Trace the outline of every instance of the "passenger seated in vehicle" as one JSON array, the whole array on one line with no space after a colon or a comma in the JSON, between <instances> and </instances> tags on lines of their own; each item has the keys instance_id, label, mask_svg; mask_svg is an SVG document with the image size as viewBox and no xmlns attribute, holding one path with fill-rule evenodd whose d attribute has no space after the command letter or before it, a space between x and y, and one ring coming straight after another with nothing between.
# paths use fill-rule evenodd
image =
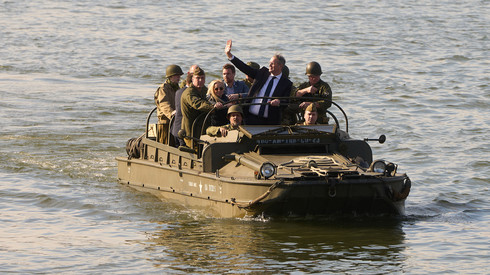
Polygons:
<instances>
[{"instance_id":1,"label":"passenger seated in vehicle","mask_svg":"<svg viewBox=\"0 0 490 275\"><path fill-rule=\"evenodd\" d=\"M228 108L227 118L229 119L229 124L222 126L211 126L207 128L206 133L207 135L212 136L217 136L226 137L228 133L228 131L233 130L237 130L242 123L243 119L243 112L242 108L238 105L234 105Z\"/></svg>"},{"instance_id":2,"label":"passenger seated in vehicle","mask_svg":"<svg viewBox=\"0 0 490 275\"><path fill-rule=\"evenodd\" d=\"M216 110L210 116L212 126L219 126L228 123L228 120L226 119L228 106L232 106L227 96L224 92L225 88L225 84L220 80L213 80L208 86L208 88L206 97L209 102L213 105L219 102L223 104L225 108L220 109Z\"/></svg>"},{"instance_id":3,"label":"passenger seated in vehicle","mask_svg":"<svg viewBox=\"0 0 490 275\"><path fill-rule=\"evenodd\" d=\"M314 103L312 103L305 109L304 116L304 122L297 125L313 125L318 124L317 122L318 116L318 112L316 107Z\"/></svg>"}]
</instances>

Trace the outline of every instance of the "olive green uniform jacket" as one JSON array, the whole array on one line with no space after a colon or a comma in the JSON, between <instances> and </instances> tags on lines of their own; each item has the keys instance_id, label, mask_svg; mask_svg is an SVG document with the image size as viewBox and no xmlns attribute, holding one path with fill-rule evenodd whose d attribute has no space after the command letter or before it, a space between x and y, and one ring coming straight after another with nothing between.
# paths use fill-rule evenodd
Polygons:
<instances>
[{"instance_id":1,"label":"olive green uniform jacket","mask_svg":"<svg viewBox=\"0 0 490 275\"><path fill-rule=\"evenodd\" d=\"M224 128L228 130L228 131L240 129L239 128L238 126L236 127L231 126L231 124L226 124L228 125L220 126L211 126L207 128L206 133L207 135L212 136L221 136L220 128Z\"/></svg>"},{"instance_id":2,"label":"olive green uniform jacket","mask_svg":"<svg viewBox=\"0 0 490 275\"><path fill-rule=\"evenodd\" d=\"M157 90L154 95L155 103L157 107L158 125L157 124L158 137L158 141L166 144L168 140L169 124L171 117L172 113L175 109L175 94L178 88L178 84L172 84L168 78Z\"/></svg>"},{"instance_id":3,"label":"olive green uniform jacket","mask_svg":"<svg viewBox=\"0 0 490 275\"><path fill-rule=\"evenodd\" d=\"M328 83L320 79L317 83L313 86L319 90L314 94L306 94L301 97L308 101L307 98L324 99L324 100L315 101L319 103L319 107L317 108L318 112L318 122L323 123L327 123L323 121L326 120L326 110L331 106L332 96L332 91ZM296 91L306 88L312 85L308 81L299 85Z\"/></svg>"},{"instance_id":4,"label":"olive green uniform jacket","mask_svg":"<svg viewBox=\"0 0 490 275\"><path fill-rule=\"evenodd\" d=\"M169 123L172 113L175 109L175 94L178 89L178 85L171 83L169 79L167 79L166 82L159 86L159 87L155 93L154 96L155 103L157 107L157 115L160 123Z\"/></svg>"},{"instance_id":5,"label":"olive green uniform jacket","mask_svg":"<svg viewBox=\"0 0 490 275\"><path fill-rule=\"evenodd\" d=\"M206 99L206 94L207 90L205 86L200 90L192 85L183 92L181 99L182 123L181 129L184 129L187 136L190 136L192 132L192 125L198 116L203 113L212 110L214 106ZM185 139L187 145L190 147L190 139ZM200 133L194 133L193 136L199 138ZM202 125L197 125L200 131Z\"/></svg>"}]
</instances>

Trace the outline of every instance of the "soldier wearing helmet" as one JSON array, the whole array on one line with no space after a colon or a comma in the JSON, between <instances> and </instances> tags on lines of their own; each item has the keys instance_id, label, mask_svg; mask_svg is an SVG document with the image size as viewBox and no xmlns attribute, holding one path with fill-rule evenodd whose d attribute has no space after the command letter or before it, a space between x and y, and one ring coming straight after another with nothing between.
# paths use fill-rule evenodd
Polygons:
<instances>
[{"instance_id":1,"label":"soldier wearing helmet","mask_svg":"<svg viewBox=\"0 0 490 275\"><path fill-rule=\"evenodd\" d=\"M243 121L243 112L242 108L238 105L232 105L232 106L228 108L227 117L229 119L230 123L226 125L222 126L211 126L207 128L206 133L207 135L214 136L219 136L226 137L229 131L233 130L237 130L242 123Z\"/></svg>"},{"instance_id":2,"label":"soldier wearing helmet","mask_svg":"<svg viewBox=\"0 0 490 275\"><path fill-rule=\"evenodd\" d=\"M306 70L306 74L309 80L299 85L297 90L295 94L296 97L301 97L305 99L299 106L303 111L313 102L318 111L318 123L327 123L326 110L331 106L332 96L332 92L330 87L328 83L320 79L320 77L323 72L319 63L313 61L307 64ZM314 98L318 100L313 101L309 101L308 98Z\"/></svg>"},{"instance_id":3,"label":"soldier wearing helmet","mask_svg":"<svg viewBox=\"0 0 490 275\"><path fill-rule=\"evenodd\" d=\"M179 83L180 79L183 74L182 69L177 65L169 65L166 69L166 81L162 84L159 87L155 93L154 96L155 103L157 107L158 125L157 123L158 142L168 144L169 138L169 126L170 120L172 116L175 112L175 94L179 87ZM172 144L173 140L174 139L170 139Z\"/></svg>"}]
</instances>

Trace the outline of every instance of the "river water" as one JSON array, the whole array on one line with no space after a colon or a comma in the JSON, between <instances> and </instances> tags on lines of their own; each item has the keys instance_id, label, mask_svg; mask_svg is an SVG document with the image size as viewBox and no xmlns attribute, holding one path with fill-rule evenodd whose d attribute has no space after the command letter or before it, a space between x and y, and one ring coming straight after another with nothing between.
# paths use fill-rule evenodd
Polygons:
<instances>
[{"instance_id":1,"label":"river water","mask_svg":"<svg viewBox=\"0 0 490 275\"><path fill-rule=\"evenodd\" d=\"M490 235L489 162L490 144L490 61L489 54L490 4L489 0L393 1L341 1L267 2L248 0L237 3L218 1L74 1L0 1L0 271L11 273L110 273L119 274L148 273L428 273L488 273ZM153 107L153 93L163 78L165 66L178 63L185 70L194 63L200 64L207 73L207 83L220 75L220 67L227 62L223 51L227 39L234 39L233 53L245 61L253 60L264 66L275 52L285 55L295 84L305 81L304 69L313 59L321 64L324 72L322 78L331 84L335 99L349 115L350 136L361 138L388 135L384 145L371 143L375 156L395 162L412 178L412 191L407 200L407 215L401 218L361 217L298 220L242 219L215 219L194 210L161 201L117 183L116 156L125 156L124 142L143 133L145 117Z\"/></svg>"}]
</instances>

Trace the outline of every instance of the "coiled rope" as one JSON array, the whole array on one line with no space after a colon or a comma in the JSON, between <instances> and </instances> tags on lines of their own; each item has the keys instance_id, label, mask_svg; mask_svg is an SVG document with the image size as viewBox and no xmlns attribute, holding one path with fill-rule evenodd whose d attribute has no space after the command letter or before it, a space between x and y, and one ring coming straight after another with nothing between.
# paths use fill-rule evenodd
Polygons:
<instances>
[{"instance_id":1,"label":"coiled rope","mask_svg":"<svg viewBox=\"0 0 490 275\"><path fill-rule=\"evenodd\" d=\"M146 133L145 133L140 136L141 137L136 138L132 138L127 141L126 146L126 151L129 157L129 159L134 158L139 158L141 153L143 150L142 138L144 137Z\"/></svg>"}]
</instances>

